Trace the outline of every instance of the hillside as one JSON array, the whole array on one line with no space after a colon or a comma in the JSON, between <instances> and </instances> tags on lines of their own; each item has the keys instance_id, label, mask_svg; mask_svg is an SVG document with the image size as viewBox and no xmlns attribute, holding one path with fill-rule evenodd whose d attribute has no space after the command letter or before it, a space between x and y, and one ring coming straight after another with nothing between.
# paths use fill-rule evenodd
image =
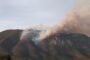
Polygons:
<instances>
[{"instance_id":1,"label":"hillside","mask_svg":"<svg viewBox=\"0 0 90 60\"><path fill-rule=\"evenodd\" d=\"M31 39L30 41L29 39L21 40L20 39L21 34L22 30L7 30L0 33L0 60L5 60L3 59L10 60L90 60L90 38L83 34L75 33L65 33L67 32L63 33L63 32L56 34L58 35L49 36L39 42L41 43L36 45L34 41Z\"/></svg>"},{"instance_id":2,"label":"hillside","mask_svg":"<svg viewBox=\"0 0 90 60\"><path fill-rule=\"evenodd\" d=\"M15 44L16 45L18 43L22 30L8 30L0 32L0 57L1 55L0 59L0 60L4 58L1 58L1 57L5 55L6 57L6 55L10 55L11 53L11 51Z\"/></svg>"}]
</instances>

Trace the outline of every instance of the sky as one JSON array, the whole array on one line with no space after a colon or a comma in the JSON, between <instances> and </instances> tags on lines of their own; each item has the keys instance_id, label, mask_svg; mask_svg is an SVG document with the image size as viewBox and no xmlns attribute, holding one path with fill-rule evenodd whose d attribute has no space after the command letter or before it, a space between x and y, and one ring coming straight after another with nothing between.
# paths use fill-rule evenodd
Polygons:
<instances>
[{"instance_id":1,"label":"sky","mask_svg":"<svg viewBox=\"0 0 90 60\"><path fill-rule=\"evenodd\" d=\"M64 17L68 12L69 11L72 9L75 4L76 0L0 0L0 31L6 30L9 29L23 29L28 28L32 26L41 24L42 26L42 24L46 25L51 26L55 25L57 22L63 20Z\"/></svg>"}]
</instances>

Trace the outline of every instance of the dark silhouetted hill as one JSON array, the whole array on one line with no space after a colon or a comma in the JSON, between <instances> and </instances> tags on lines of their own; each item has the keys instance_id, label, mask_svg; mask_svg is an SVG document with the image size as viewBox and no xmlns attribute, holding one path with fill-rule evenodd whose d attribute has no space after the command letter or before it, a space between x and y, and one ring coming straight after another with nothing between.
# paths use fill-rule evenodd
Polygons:
<instances>
[{"instance_id":1,"label":"dark silhouetted hill","mask_svg":"<svg viewBox=\"0 0 90 60\"><path fill-rule=\"evenodd\" d=\"M86 35L78 33L73 33L59 32L55 35L51 35L42 40L39 41L39 44L36 45L35 43L36 42L31 39L20 40L20 35L21 37L22 30L5 30L7 31L0 32L0 60L5 60L3 59L10 60L90 60L90 37L87 37Z\"/></svg>"},{"instance_id":2,"label":"dark silhouetted hill","mask_svg":"<svg viewBox=\"0 0 90 60\"><path fill-rule=\"evenodd\" d=\"M22 30L8 30L0 32L0 56L12 55L11 54L12 48L18 43L20 39L19 40ZM4 58L0 58L0 60L2 59Z\"/></svg>"}]
</instances>

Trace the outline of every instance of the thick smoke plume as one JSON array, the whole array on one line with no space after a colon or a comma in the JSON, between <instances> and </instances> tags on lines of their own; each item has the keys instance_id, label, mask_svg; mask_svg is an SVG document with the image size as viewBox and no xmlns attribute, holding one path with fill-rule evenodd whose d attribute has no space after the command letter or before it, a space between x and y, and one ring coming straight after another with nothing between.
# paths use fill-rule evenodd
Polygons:
<instances>
[{"instance_id":1,"label":"thick smoke plume","mask_svg":"<svg viewBox=\"0 0 90 60\"><path fill-rule=\"evenodd\" d=\"M81 33L86 35L90 37L90 1L88 0L79 0L78 2L73 9L73 10L70 11L65 17L62 22L57 23L56 25L51 28L49 27L47 28L44 26L37 28L39 27L35 28L37 27L33 28L27 29L24 31L23 32L21 38L21 40L30 39L37 40L38 41L43 39L48 36L53 35L54 35L60 32L75 33Z\"/></svg>"},{"instance_id":2,"label":"thick smoke plume","mask_svg":"<svg viewBox=\"0 0 90 60\"><path fill-rule=\"evenodd\" d=\"M80 33L88 35L90 38L90 1L86 0L87 1L83 0L83 1L84 2L80 1L83 2L75 6L75 8L68 13L64 19L63 22L59 22L58 25L57 23L55 27L57 28L53 30L56 32L60 31L59 32L61 31L62 32L67 32L76 33ZM84 5L84 3L85 3L85 4ZM87 3L87 4L86 5L86 3Z\"/></svg>"}]
</instances>

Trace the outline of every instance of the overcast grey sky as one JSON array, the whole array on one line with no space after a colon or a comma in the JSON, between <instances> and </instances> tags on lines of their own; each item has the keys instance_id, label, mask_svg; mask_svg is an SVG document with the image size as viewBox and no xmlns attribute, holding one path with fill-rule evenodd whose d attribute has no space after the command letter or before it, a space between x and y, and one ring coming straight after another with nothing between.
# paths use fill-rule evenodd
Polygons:
<instances>
[{"instance_id":1,"label":"overcast grey sky","mask_svg":"<svg viewBox=\"0 0 90 60\"><path fill-rule=\"evenodd\" d=\"M76 1L74 0L0 0L0 30L10 29L21 28L27 28L34 25L41 24L52 26L58 22L58 21L62 20L69 10L71 10L71 9L75 4Z\"/></svg>"}]
</instances>

